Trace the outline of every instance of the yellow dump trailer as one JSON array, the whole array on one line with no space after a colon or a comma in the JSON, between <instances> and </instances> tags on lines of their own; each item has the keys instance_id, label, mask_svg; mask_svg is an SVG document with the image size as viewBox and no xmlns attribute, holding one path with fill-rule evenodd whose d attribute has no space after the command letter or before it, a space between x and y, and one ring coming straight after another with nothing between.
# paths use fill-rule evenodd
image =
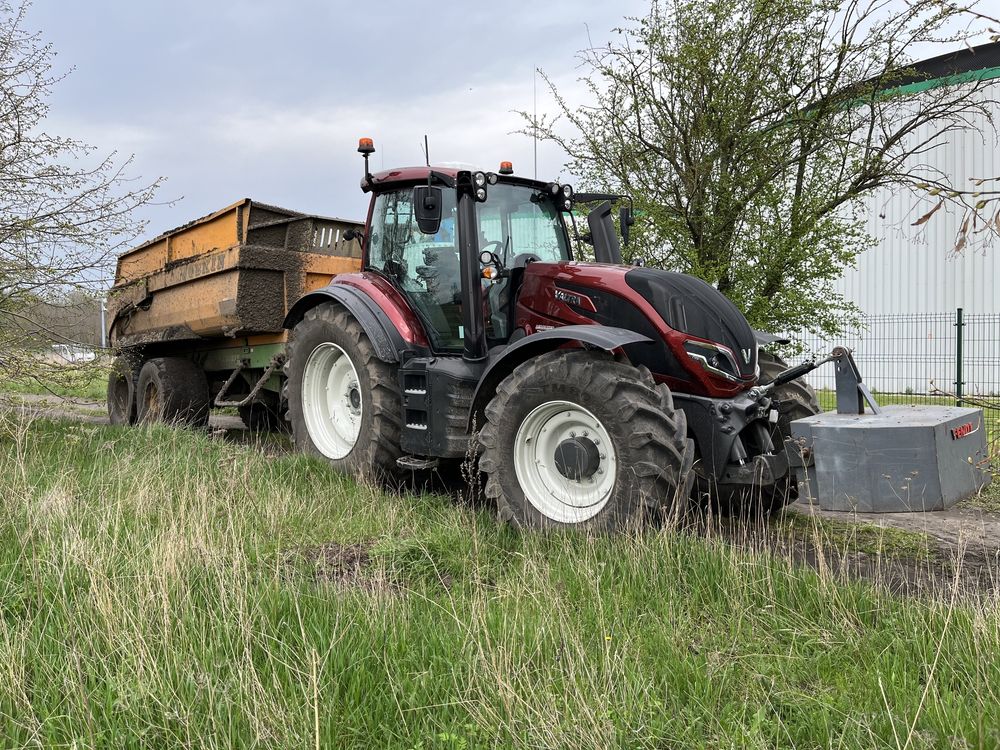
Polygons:
<instances>
[{"instance_id":1,"label":"yellow dump trailer","mask_svg":"<svg viewBox=\"0 0 1000 750\"><path fill-rule=\"evenodd\" d=\"M302 214L246 199L168 232L120 256L109 304L111 343L124 347L167 341L193 341L270 333L283 335L282 322L290 304L310 290L325 285L334 275L360 269L361 248L359 241L344 239L345 230L362 227L362 223Z\"/></svg>"},{"instance_id":2,"label":"yellow dump trailer","mask_svg":"<svg viewBox=\"0 0 1000 750\"><path fill-rule=\"evenodd\" d=\"M300 213L246 199L165 233L120 256L108 305L110 342L121 354L109 383L109 409L112 421L125 423L152 417L205 422L210 406L237 406L247 422L273 421L278 412L277 369L281 364L287 332L281 326L290 305L309 291L326 285L334 275L361 269L361 243L348 232L362 229L363 223ZM175 379L193 380L192 389L206 388L205 403L195 397L197 415L185 401L184 414L172 414L177 404L163 403L163 393L175 391L156 380Z\"/></svg>"}]
</instances>

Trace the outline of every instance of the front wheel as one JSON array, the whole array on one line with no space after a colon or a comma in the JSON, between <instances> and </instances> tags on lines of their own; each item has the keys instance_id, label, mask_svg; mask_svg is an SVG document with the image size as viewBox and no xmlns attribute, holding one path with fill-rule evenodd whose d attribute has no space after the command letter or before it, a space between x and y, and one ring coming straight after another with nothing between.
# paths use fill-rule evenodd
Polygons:
<instances>
[{"instance_id":1,"label":"front wheel","mask_svg":"<svg viewBox=\"0 0 1000 750\"><path fill-rule=\"evenodd\" d=\"M655 383L647 370L618 362L604 352L563 350L547 353L518 366L501 384L486 410L486 422L479 439L482 452L480 467L487 477L486 495L496 501L500 515L516 526L543 528L570 527L615 530L640 524L658 512L680 513L691 487L693 452L683 411L674 408L669 389Z\"/></svg>"},{"instance_id":2,"label":"front wheel","mask_svg":"<svg viewBox=\"0 0 1000 750\"><path fill-rule=\"evenodd\" d=\"M190 360L178 357L161 357L147 360L139 372L136 387L136 413L138 421L146 424L159 422L196 427L205 427L208 423L211 405L207 378L202 368Z\"/></svg>"},{"instance_id":3,"label":"front wheel","mask_svg":"<svg viewBox=\"0 0 1000 750\"><path fill-rule=\"evenodd\" d=\"M282 417L277 394L269 392L262 392L255 400L238 408L239 415L247 429L253 432L279 432L285 430L287 424Z\"/></svg>"}]
</instances>

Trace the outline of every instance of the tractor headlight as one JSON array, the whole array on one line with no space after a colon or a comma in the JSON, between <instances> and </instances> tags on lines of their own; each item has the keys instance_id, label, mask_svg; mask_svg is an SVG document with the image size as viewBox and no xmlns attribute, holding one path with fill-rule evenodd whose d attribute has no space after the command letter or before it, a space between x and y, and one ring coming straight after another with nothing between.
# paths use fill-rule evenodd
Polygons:
<instances>
[{"instance_id":1,"label":"tractor headlight","mask_svg":"<svg viewBox=\"0 0 1000 750\"><path fill-rule=\"evenodd\" d=\"M706 371L731 381L740 381L739 370L735 356L727 347L717 344L689 339L683 343L683 347L688 356L700 364Z\"/></svg>"},{"instance_id":2,"label":"tractor headlight","mask_svg":"<svg viewBox=\"0 0 1000 750\"><path fill-rule=\"evenodd\" d=\"M573 188L569 185L563 185L561 191L564 198L568 200L572 197L573 193Z\"/></svg>"},{"instance_id":3,"label":"tractor headlight","mask_svg":"<svg viewBox=\"0 0 1000 750\"><path fill-rule=\"evenodd\" d=\"M554 197L559 195L561 191L561 186L557 183L554 182L549 184L548 189L551 195Z\"/></svg>"},{"instance_id":4,"label":"tractor headlight","mask_svg":"<svg viewBox=\"0 0 1000 750\"><path fill-rule=\"evenodd\" d=\"M484 188L487 183L487 177L485 173L481 172L476 172L473 176L474 181L476 188Z\"/></svg>"},{"instance_id":5,"label":"tractor headlight","mask_svg":"<svg viewBox=\"0 0 1000 750\"><path fill-rule=\"evenodd\" d=\"M487 193L485 189L481 187L477 188L475 194L477 201L482 202L486 201L487 197Z\"/></svg>"},{"instance_id":6,"label":"tractor headlight","mask_svg":"<svg viewBox=\"0 0 1000 750\"><path fill-rule=\"evenodd\" d=\"M487 173L487 180L490 185L495 185L498 181L498 174L490 172L492 173Z\"/></svg>"}]
</instances>

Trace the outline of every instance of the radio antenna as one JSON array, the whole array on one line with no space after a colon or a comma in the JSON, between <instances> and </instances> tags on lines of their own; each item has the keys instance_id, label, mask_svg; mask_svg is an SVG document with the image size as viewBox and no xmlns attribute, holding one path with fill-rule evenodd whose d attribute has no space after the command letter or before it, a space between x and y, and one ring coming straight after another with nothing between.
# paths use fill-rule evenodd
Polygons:
<instances>
[{"instance_id":1,"label":"radio antenna","mask_svg":"<svg viewBox=\"0 0 1000 750\"><path fill-rule=\"evenodd\" d=\"M425 133L424 140L424 144L425 160L426 166L430 167L429 156L428 136Z\"/></svg>"},{"instance_id":2,"label":"radio antenna","mask_svg":"<svg viewBox=\"0 0 1000 750\"><path fill-rule=\"evenodd\" d=\"M538 178L537 169L537 84L537 66L533 71L533 145L534 167L534 180Z\"/></svg>"}]
</instances>

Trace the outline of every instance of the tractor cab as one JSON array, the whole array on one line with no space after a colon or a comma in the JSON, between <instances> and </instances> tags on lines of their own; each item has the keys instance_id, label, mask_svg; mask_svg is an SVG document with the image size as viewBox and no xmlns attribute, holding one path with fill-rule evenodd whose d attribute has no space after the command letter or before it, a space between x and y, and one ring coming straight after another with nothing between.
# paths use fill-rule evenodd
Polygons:
<instances>
[{"instance_id":1,"label":"tractor cab","mask_svg":"<svg viewBox=\"0 0 1000 750\"><path fill-rule=\"evenodd\" d=\"M424 167L389 171L374 175L366 186L374 194L369 215L363 267L384 276L402 294L419 320L433 351L482 359L492 347L508 343L515 330L513 300L523 269L531 262L555 263L572 259L564 215L570 202L563 194L571 189L560 186L555 195L545 184L478 171Z\"/></svg>"}]
</instances>

